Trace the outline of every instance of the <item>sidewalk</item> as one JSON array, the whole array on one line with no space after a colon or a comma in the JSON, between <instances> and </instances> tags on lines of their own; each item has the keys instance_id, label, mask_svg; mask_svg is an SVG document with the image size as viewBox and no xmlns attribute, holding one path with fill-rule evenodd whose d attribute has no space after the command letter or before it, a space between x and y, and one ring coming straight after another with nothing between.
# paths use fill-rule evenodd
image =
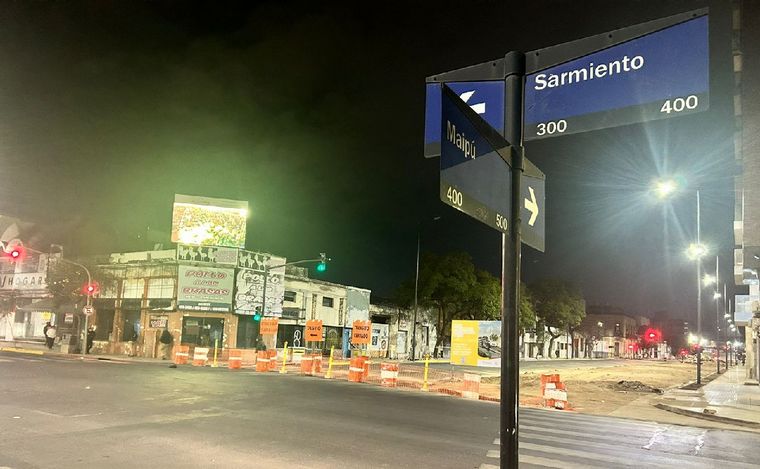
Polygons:
<instances>
[{"instance_id":1,"label":"sidewalk","mask_svg":"<svg viewBox=\"0 0 760 469\"><path fill-rule=\"evenodd\" d=\"M59 346L54 346L52 350L47 349L43 341L20 339L19 340L9 341L0 340L0 352L10 352L52 356L73 359L98 360L103 360L133 362L166 364L170 364L171 360L164 360L153 358L132 357L125 355L93 354L84 355L77 353L61 353Z\"/></svg>"},{"instance_id":2,"label":"sidewalk","mask_svg":"<svg viewBox=\"0 0 760 469\"><path fill-rule=\"evenodd\" d=\"M753 386L746 378L746 368L741 366L735 366L697 390L688 390L676 388L667 391L656 401L655 407L684 415L752 428L760 429L760 388L755 381Z\"/></svg>"}]
</instances>

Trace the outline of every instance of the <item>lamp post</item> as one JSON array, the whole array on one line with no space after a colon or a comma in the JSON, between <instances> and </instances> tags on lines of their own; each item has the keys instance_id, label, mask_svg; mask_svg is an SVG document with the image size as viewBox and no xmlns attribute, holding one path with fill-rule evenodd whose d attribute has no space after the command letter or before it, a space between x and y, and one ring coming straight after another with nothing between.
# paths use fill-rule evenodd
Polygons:
<instances>
[{"instance_id":1,"label":"lamp post","mask_svg":"<svg viewBox=\"0 0 760 469\"><path fill-rule=\"evenodd\" d=\"M416 345L417 341L416 330L418 311L418 293L419 273L420 255L422 222L418 223L417 238L416 263L415 277L414 300L412 341L411 360L412 361L416 360ZM430 220L435 221L440 220L441 216L436 216Z\"/></svg>"},{"instance_id":2,"label":"lamp post","mask_svg":"<svg viewBox=\"0 0 760 469\"><path fill-rule=\"evenodd\" d=\"M697 296L697 333L698 337L697 348L697 384L701 384L702 350L701 338L702 334L701 320L702 318L702 285L701 258L706 252L705 247L701 245L700 234L700 190L696 189L696 243L692 243L687 250L687 255L692 259L696 260ZM658 198L664 199L675 193L678 187L676 182L672 180L663 180L655 183L654 190Z\"/></svg>"}]
</instances>

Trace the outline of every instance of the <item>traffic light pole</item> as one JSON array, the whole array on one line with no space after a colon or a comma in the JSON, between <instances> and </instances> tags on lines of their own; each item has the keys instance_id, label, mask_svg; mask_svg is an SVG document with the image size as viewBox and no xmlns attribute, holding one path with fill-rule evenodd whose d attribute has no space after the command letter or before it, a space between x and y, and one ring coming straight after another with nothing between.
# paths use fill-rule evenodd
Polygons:
<instances>
[{"instance_id":1,"label":"traffic light pole","mask_svg":"<svg viewBox=\"0 0 760 469\"><path fill-rule=\"evenodd\" d=\"M503 261L502 278L502 319L501 323L502 343L500 403L500 468L517 468L519 464L518 443L519 376L519 338L518 325L520 297L521 237L521 182L524 166L522 140L522 112L523 82L525 71L525 54L512 51L505 56L505 138L511 145L511 192L510 237L502 233L502 257Z\"/></svg>"},{"instance_id":2,"label":"traffic light pole","mask_svg":"<svg viewBox=\"0 0 760 469\"><path fill-rule=\"evenodd\" d=\"M323 263L330 259L323 255L319 258L302 260L271 266L270 266L265 262L264 269L263 290L262 295L261 312L263 318L266 312L266 296L268 276L270 270L276 269L288 266L306 263L320 262ZM254 338L254 344L257 345L260 333L259 332L260 328L256 330L256 334Z\"/></svg>"}]
</instances>

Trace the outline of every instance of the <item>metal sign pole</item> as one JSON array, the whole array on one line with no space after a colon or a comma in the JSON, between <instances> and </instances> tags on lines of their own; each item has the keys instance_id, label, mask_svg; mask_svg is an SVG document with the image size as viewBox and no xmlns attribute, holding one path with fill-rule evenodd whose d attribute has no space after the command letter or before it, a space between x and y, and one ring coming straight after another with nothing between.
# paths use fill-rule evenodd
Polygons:
<instances>
[{"instance_id":1,"label":"metal sign pole","mask_svg":"<svg viewBox=\"0 0 760 469\"><path fill-rule=\"evenodd\" d=\"M525 70L525 55L520 52L510 52L505 57L505 139L512 144L511 167L512 172L510 236L502 235L503 264L502 277L502 340L500 410L500 468L517 468L519 464L518 445L519 371L519 337L518 326L520 295L521 234L521 182L523 170L522 133L522 111L523 81Z\"/></svg>"}]
</instances>

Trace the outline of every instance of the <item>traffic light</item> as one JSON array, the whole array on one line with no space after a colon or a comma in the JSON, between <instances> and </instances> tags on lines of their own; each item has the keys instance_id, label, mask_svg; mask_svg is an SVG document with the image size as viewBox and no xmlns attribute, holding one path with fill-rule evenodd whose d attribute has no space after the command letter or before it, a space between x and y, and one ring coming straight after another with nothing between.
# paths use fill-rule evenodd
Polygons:
<instances>
[{"instance_id":1,"label":"traffic light","mask_svg":"<svg viewBox=\"0 0 760 469\"><path fill-rule=\"evenodd\" d=\"M92 282L84 284L81 290L81 293L87 296L94 296L100 293L100 288L98 283L93 281Z\"/></svg>"},{"instance_id":2,"label":"traffic light","mask_svg":"<svg viewBox=\"0 0 760 469\"><path fill-rule=\"evenodd\" d=\"M317 272L325 272L327 269L327 262L329 259L327 258L326 253L320 253L320 255L321 259L319 263L316 267Z\"/></svg>"},{"instance_id":3,"label":"traffic light","mask_svg":"<svg viewBox=\"0 0 760 469\"><path fill-rule=\"evenodd\" d=\"M17 261L15 262L22 260L25 254L25 252L22 246L18 245L13 248L9 252L8 254L12 261Z\"/></svg>"},{"instance_id":4,"label":"traffic light","mask_svg":"<svg viewBox=\"0 0 760 469\"><path fill-rule=\"evenodd\" d=\"M17 244L11 247L0 243L0 246L2 246L2 252L3 256L8 258L12 262L18 262L24 259L26 252L22 244Z\"/></svg>"},{"instance_id":5,"label":"traffic light","mask_svg":"<svg viewBox=\"0 0 760 469\"><path fill-rule=\"evenodd\" d=\"M260 307L256 307L255 310L253 317L253 320L258 322L259 321L261 320L262 316Z\"/></svg>"}]
</instances>

